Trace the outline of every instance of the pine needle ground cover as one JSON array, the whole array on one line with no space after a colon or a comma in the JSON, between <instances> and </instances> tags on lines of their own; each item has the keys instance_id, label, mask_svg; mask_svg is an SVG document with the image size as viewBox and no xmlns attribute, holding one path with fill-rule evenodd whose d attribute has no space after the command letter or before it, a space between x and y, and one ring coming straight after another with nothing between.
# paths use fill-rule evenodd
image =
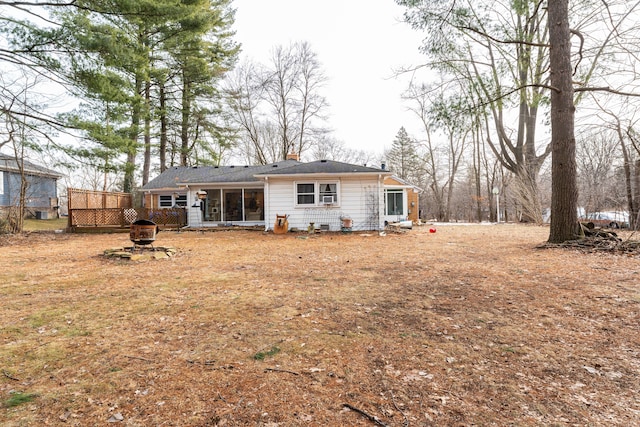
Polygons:
<instances>
[{"instance_id":1,"label":"pine needle ground cover","mask_svg":"<svg viewBox=\"0 0 640 427\"><path fill-rule=\"evenodd\" d=\"M39 234L0 240L0 425L9 426L75 425L178 426L282 426L311 425L462 426L639 425L640 421L640 262L634 254L587 253L565 248L540 248L548 235L548 228L516 225L482 226L439 226L435 234L422 226L401 234L267 234L257 231L203 232L161 231L156 244L176 248L174 257L139 262L104 257L105 249L130 245L127 234L93 235Z\"/></svg>"}]
</instances>

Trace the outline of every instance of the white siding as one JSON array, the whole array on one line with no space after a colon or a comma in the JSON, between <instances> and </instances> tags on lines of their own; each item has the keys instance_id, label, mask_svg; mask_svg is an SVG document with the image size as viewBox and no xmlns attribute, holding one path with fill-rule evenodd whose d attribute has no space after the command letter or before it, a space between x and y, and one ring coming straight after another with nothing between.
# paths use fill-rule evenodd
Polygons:
<instances>
[{"instance_id":1,"label":"white siding","mask_svg":"<svg viewBox=\"0 0 640 427\"><path fill-rule=\"evenodd\" d=\"M202 211L199 206L199 202L196 202L196 192L201 189L196 188L194 189L190 189L187 193L187 203L186 207L187 209L188 225L191 227L198 228L203 227L207 225L203 220ZM194 203L198 205L198 207L193 207Z\"/></svg>"},{"instance_id":2,"label":"white siding","mask_svg":"<svg viewBox=\"0 0 640 427\"><path fill-rule=\"evenodd\" d=\"M276 215L288 215L289 227L304 230L308 227L310 222L314 222L315 227L319 228L323 225L328 225L330 231L340 231L342 224L340 218L344 216L353 219L353 230L379 230L383 228L384 220L381 215L384 204L382 184L378 177L373 176L365 178L345 177L337 179L339 183L339 200L336 205L307 207L296 207L296 201L295 182L331 181L331 179L306 178L302 180L296 180L292 178L279 178L269 177L265 189L266 206L265 217L266 228L272 229L276 219Z\"/></svg>"},{"instance_id":3,"label":"white siding","mask_svg":"<svg viewBox=\"0 0 640 427\"><path fill-rule=\"evenodd\" d=\"M293 181L288 179L275 179L271 176L266 183L265 188L265 228L272 230L276 219L276 215L289 215L289 227L300 227L300 225L294 225L292 222L294 219L293 215L294 211L294 192Z\"/></svg>"}]
</instances>

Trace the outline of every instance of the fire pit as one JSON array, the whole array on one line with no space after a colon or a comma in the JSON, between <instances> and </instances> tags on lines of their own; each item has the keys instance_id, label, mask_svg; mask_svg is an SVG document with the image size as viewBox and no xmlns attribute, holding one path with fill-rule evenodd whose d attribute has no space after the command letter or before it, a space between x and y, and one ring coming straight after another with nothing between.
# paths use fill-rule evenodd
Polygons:
<instances>
[{"instance_id":1,"label":"fire pit","mask_svg":"<svg viewBox=\"0 0 640 427\"><path fill-rule=\"evenodd\" d=\"M156 236L159 231L159 227L154 222L149 220L142 219L136 221L131 224L130 229L130 240L136 245L144 246L148 245L152 245L156 238Z\"/></svg>"}]
</instances>

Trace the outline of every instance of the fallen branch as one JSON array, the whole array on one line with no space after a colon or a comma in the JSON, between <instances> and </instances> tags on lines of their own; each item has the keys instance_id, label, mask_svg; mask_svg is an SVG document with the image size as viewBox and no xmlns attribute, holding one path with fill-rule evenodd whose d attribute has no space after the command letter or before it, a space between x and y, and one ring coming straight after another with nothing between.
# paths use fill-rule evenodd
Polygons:
<instances>
[{"instance_id":1,"label":"fallen branch","mask_svg":"<svg viewBox=\"0 0 640 427\"><path fill-rule=\"evenodd\" d=\"M383 427L387 427L387 425L381 421L378 417L371 415L362 410L344 402L343 406L358 413L362 415L370 421L376 424Z\"/></svg>"},{"instance_id":2,"label":"fallen branch","mask_svg":"<svg viewBox=\"0 0 640 427\"><path fill-rule=\"evenodd\" d=\"M140 357L134 356L125 355L124 357L131 359L139 360L148 362L153 363L156 361Z\"/></svg>"},{"instance_id":3,"label":"fallen branch","mask_svg":"<svg viewBox=\"0 0 640 427\"><path fill-rule=\"evenodd\" d=\"M14 377L11 375L5 370L3 370L3 375L7 378L11 380L17 381L21 381L18 378Z\"/></svg>"},{"instance_id":4,"label":"fallen branch","mask_svg":"<svg viewBox=\"0 0 640 427\"><path fill-rule=\"evenodd\" d=\"M299 373L292 371L280 369L270 368L265 368L264 370L265 372L269 371L274 372L288 373L294 375L299 375Z\"/></svg>"},{"instance_id":5,"label":"fallen branch","mask_svg":"<svg viewBox=\"0 0 640 427\"><path fill-rule=\"evenodd\" d=\"M392 399L393 404L397 411L398 411L402 414L404 418L404 422L403 425L404 427L408 427L409 425L409 420L407 416L399 407L396 402L394 394L392 390L390 390L390 392Z\"/></svg>"},{"instance_id":6,"label":"fallen branch","mask_svg":"<svg viewBox=\"0 0 640 427\"><path fill-rule=\"evenodd\" d=\"M200 364L204 366L211 366L213 367L209 369L216 370L230 370L234 369L234 365L227 365L215 366L215 362L214 360L210 360L204 361L203 362L191 360L190 359L188 360L184 360L188 363L193 364Z\"/></svg>"},{"instance_id":7,"label":"fallen branch","mask_svg":"<svg viewBox=\"0 0 640 427\"><path fill-rule=\"evenodd\" d=\"M200 364L208 366L216 365L214 360L206 360L202 362L201 361L197 361L188 359L185 361L191 364Z\"/></svg>"}]
</instances>

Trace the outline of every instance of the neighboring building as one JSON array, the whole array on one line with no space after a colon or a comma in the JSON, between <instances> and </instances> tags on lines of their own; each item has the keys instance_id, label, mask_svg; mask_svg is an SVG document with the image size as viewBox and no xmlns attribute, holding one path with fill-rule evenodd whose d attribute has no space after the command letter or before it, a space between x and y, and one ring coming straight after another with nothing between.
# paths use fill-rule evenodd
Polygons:
<instances>
[{"instance_id":1,"label":"neighboring building","mask_svg":"<svg viewBox=\"0 0 640 427\"><path fill-rule=\"evenodd\" d=\"M189 226L198 228L233 225L262 226L271 231L277 215L287 215L289 228L306 230L312 222L316 228L339 232L345 219L350 219L354 230L382 230L386 223L417 218L418 195L417 188L394 177L389 170L326 160L304 163L291 159L263 166L171 167L143 187L145 208L166 208L181 206L187 209Z\"/></svg>"},{"instance_id":2,"label":"neighboring building","mask_svg":"<svg viewBox=\"0 0 640 427\"><path fill-rule=\"evenodd\" d=\"M24 160L23 165L27 185L26 194L26 202L27 216L45 219L58 214L59 205L57 191L57 180L63 176L57 172ZM14 156L5 155L0 153L0 210L5 210L19 205L21 177L19 165Z\"/></svg>"}]
</instances>

